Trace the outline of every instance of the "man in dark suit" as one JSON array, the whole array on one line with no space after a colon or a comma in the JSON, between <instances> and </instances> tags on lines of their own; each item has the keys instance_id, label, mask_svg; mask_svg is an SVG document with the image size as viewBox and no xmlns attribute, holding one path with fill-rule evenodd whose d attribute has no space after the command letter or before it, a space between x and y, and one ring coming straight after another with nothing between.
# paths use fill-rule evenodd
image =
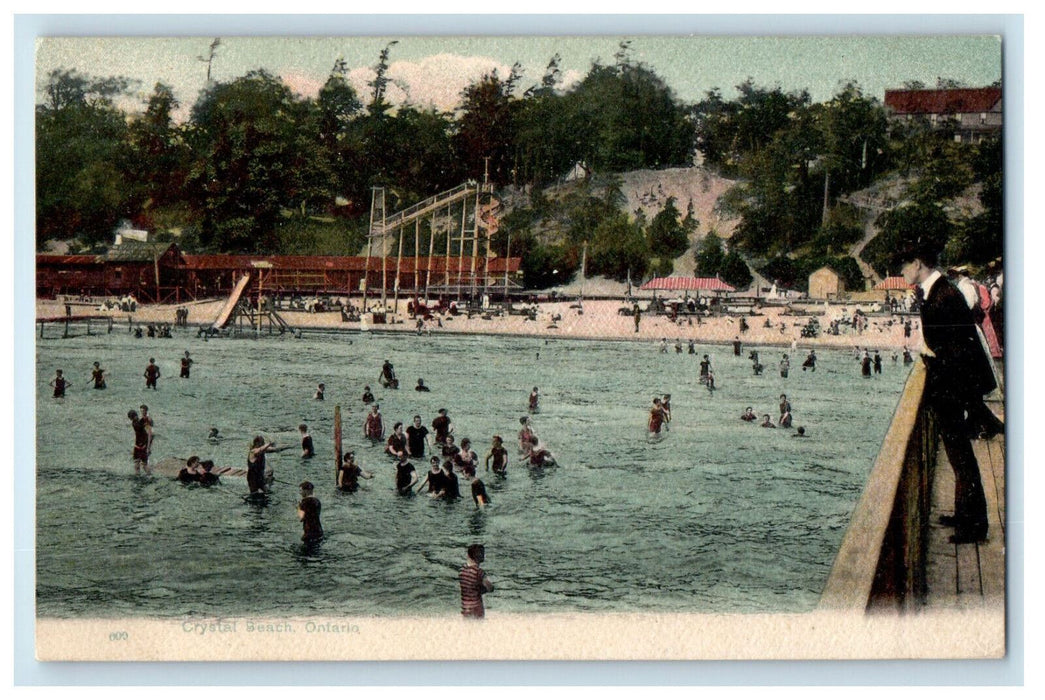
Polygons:
<instances>
[{"instance_id":1,"label":"man in dark suit","mask_svg":"<svg viewBox=\"0 0 1045 700\"><path fill-rule=\"evenodd\" d=\"M979 468L971 443L972 435L984 432L992 433L1004 428L983 402L983 396L993 390L996 385L992 368L976 332L975 322L962 294L936 269L939 247L919 239L897 250L895 260L902 263L902 273L907 283L916 285L916 296L922 300L920 310L923 338L927 351L923 357L927 369L926 400L937 416L942 443L955 474L955 495L954 516L941 518L943 524L956 528L951 541L957 543L978 542L986 538L988 528L987 509Z\"/></svg>"}]
</instances>

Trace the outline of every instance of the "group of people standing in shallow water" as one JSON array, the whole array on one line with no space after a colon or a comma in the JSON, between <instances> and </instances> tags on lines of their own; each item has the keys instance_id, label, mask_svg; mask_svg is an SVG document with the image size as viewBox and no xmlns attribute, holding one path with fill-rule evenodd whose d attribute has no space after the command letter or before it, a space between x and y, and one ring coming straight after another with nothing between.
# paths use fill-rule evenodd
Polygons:
<instances>
[{"instance_id":1,"label":"group of people standing in shallow water","mask_svg":"<svg viewBox=\"0 0 1045 700\"><path fill-rule=\"evenodd\" d=\"M143 374L145 381L145 388L157 390L161 371L154 358L150 357ZM91 370L88 386L92 385L95 390L103 390L107 388L107 370L101 367L100 362L95 361ZM55 378L49 383L53 390L53 398L64 398L66 390L71 386L69 380L65 377L62 369L57 369ZM184 355L180 360L180 378L191 378L191 367L194 362L189 351L185 351Z\"/></svg>"},{"instance_id":2,"label":"group of people standing in shallow water","mask_svg":"<svg viewBox=\"0 0 1045 700\"><path fill-rule=\"evenodd\" d=\"M461 478L469 485L473 501L477 507L483 508L492 501L484 483L479 477L479 460L469 438L463 438L459 445L455 444L455 427L445 408L440 408L429 429L419 415L414 415L409 426L397 421L387 436L384 419L370 387L365 386L362 396L363 404L369 406L362 428L363 438L372 445L383 444L385 455L394 461L393 479L397 493L406 496L424 491L431 498L454 500L461 497ZM252 495L261 496L268 490L271 477L266 474L266 454L286 450L258 435L249 448L247 462L247 482ZM556 464L554 456L542 446L532 426L528 415L520 418L519 453L524 463L533 468L547 467ZM300 484L302 500L298 510L304 529L303 541L312 542L323 536L319 517L321 505L314 494L314 485L307 481ZM375 475L357 463L356 452L350 449L343 456L336 473L336 487L340 492L356 493L362 480L373 479ZM502 437L494 434L484 462L484 470L502 479L507 475L510 459ZM302 459L309 459L315 455L314 444L306 424L299 425L301 435ZM386 388L396 388L391 363L386 360L379 382ZM528 411L535 414L539 409L539 389L534 387L528 398ZM430 453L429 469L422 478L411 460L422 460ZM315 400L325 400L325 385L320 383L314 396ZM419 380L417 391L431 391ZM194 471L189 469L184 480L189 482Z\"/></svg>"}]
</instances>

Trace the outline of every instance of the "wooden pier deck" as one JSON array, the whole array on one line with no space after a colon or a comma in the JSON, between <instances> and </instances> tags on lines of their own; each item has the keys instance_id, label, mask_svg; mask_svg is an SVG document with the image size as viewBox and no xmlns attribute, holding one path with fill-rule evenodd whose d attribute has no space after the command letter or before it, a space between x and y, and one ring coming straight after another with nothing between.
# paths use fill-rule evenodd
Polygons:
<instances>
[{"instance_id":1,"label":"wooden pier deck","mask_svg":"<svg viewBox=\"0 0 1045 700\"><path fill-rule=\"evenodd\" d=\"M980 470L988 508L989 531L987 540L983 543L955 545L948 540L954 529L939 525L940 515L953 515L954 476L945 451L940 449L933 482L927 570L927 608L941 610L963 610L1005 606L1006 557L1005 438L1000 435L988 440L977 440L973 443ZM998 402L989 402L997 415L1003 415L1003 406Z\"/></svg>"}]
</instances>

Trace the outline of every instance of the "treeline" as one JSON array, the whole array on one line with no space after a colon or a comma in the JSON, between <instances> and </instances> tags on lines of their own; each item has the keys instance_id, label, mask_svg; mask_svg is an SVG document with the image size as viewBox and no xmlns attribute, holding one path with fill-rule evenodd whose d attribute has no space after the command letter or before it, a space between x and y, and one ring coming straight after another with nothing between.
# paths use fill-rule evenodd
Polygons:
<instances>
[{"instance_id":1,"label":"treeline","mask_svg":"<svg viewBox=\"0 0 1045 700\"><path fill-rule=\"evenodd\" d=\"M750 80L738 87L739 97L726 102L715 89L694 107L697 144L707 166L740 180L721 204L741 219L730 242L769 279L805 289L809 272L828 264L843 276L849 289L862 289L863 277L849 251L864 236L866 212L843 201L853 192L876 188L884 182L900 182L900 197L894 202L883 196L877 203L889 209L873 222L883 232L865 248L862 257L882 275L899 272L886 269L886 255L897 235L929 229L946 244L945 260L984 263L1002 253L1001 141L996 137L978 145L955 142L956 124L931 124L929 120L891 121L879 101L865 96L856 83L846 83L830 101L812 104L808 93L756 87ZM951 202L977 184L982 214L967 216L949 210ZM953 81L944 81L947 87L957 87Z\"/></svg>"},{"instance_id":2,"label":"treeline","mask_svg":"<svg viewBox=\"0 0 1045 700\"><path fill-rule=\"evenodd\" d=\"M127 115L116 106L133 85L123 78L98 78L63 69L49 74L45 102L36 109L37 242L77 237L88 246L105 245L121 218L151 230L180 228L185 245L218 252L299 251L303 238L319 252L357 251L366 226L372 186L388 187L391 207L397 210L470 178L480 180L487 174L494 185L540 189L580 162L599 172L689 164L693 153L692 127L687 109L652 70L631 60L625 44L611 67L594 63L582 81L564 91L558 56L551 58L541 82L521 91L519 65L504 77L492 71L468 86L452 114L406 104L393 108L386 96L391 43L381 52L367 96L360 95L347 80L347 65L338 60L316 98L298 97L276 77L260 69L226 83L213 83L199 95L185 124L173 120L178 104L169 86L157 83L141 114ZM338 216L337 237L323 235L307 222Z\"/></svg>"},{"instance_id":3,"label":"treeline","mask_svg":"<svg viewBox=\"0 0 1045 700\"><path fill-rule=\"evenodd\" d=\"M366 95L351 87L343 60L335 63L317 97L299 97L276 77L260 69L201 91L184 123L173 119L180 106L168 85L156 84L141 113L127 114L116 105L134 87L126 78L100 78L60 69L49 74L43 103L36 108L37 243L76 237L86 249L104 248L121 218L168 237L177 231L184 249L206 252L357 253L364 242L372 186L387 187L390 210L400 209L469 179L489 178L513 202L494 247L523 257L529 287L569 280L587 250L588 272L623 279L670 273L673 259L691 252L700 275L718 275L741 287L750 282L749 264L772 280L801 287L814 265L831 264L856 288L863 279L848 251L865 233L865 212L841 201L890 177L904 182L904 197L878 223L885 233L865 248L865 258L882 273L889 237L917 226L945 240L948 260L982 262L1001 254L1002 204L1000 140L975 146L953 142L953 131L920 122L890 123L881 104L850 82L826 103L812 103L808 93L761 87L748 80L729 101L714 89L696 104L684 104L651 68L633 60L626 42L608 66L596 61L577 84L564 88L558 55L551 58L539 83L523 87L518 64L504 77L492 71L466 87L454 112L391 104L386 97L391 43L380 54ZM708 235L694 250L689 241L698 224L690 203L669 200L656 215L625 211L618 172L691 165L697 153L708 169L739 181L719 205L740 219L730 240ZM983 214L958 215L946 205L976 183ZM575 185L552 188L578 163L591 175Z\"/></svg>"}]
</instances>

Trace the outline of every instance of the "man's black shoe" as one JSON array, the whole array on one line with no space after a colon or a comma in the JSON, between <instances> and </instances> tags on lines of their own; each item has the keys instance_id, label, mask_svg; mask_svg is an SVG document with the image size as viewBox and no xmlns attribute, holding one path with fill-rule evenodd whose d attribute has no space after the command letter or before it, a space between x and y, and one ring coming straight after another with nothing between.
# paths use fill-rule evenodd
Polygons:
<instances>
[{"instance_id":1,"label":"man's black shoe","mask_svg":"<svg viewBox=\"0 0 1045 700\"><path fill-rule=\"evenodd\" d=\"M949 538L949 542L955 544L964 544L982 542L986 540L986 530L980 531L956 531L956 533Z\"/></svg>"},{"instance_id":2,"label":"man's black shoe","mask_svg":"<svg viewBox=\"0 0 1045 700\"><path fill-rule=\"evenodd\" d=\"M945 527L955 527L959 524L959 520L956 516L950 515L941 515L938 520L939 524Z\"/></svg>"}]
</instances>

